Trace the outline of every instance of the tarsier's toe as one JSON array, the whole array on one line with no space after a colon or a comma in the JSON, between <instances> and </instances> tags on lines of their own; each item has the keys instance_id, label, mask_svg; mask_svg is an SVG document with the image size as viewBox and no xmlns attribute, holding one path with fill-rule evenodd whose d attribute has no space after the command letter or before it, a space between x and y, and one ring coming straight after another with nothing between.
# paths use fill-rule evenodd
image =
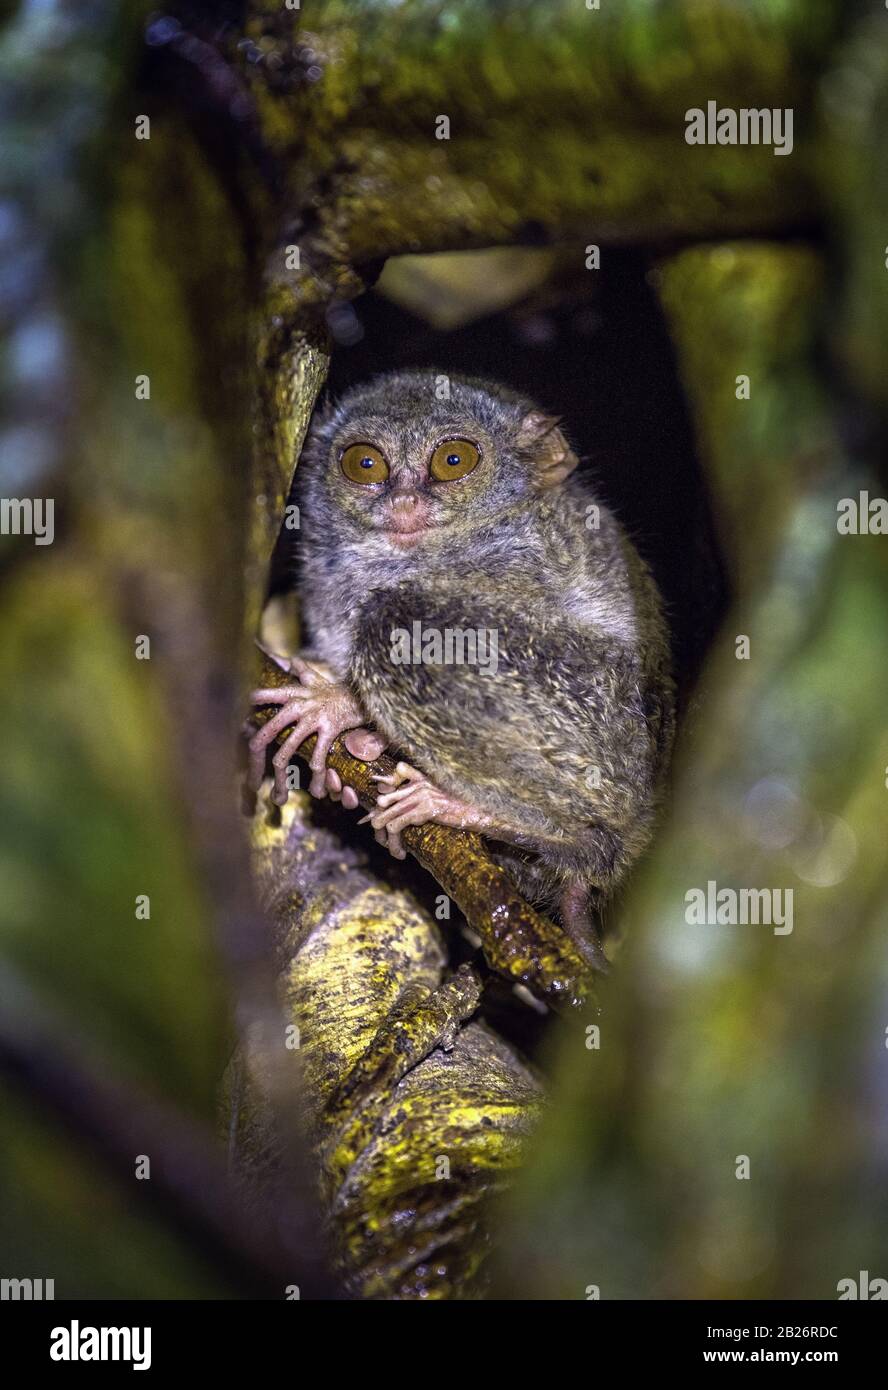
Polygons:
<instances>
[{"instance_id":1,"label":"tarsier's toe","mask_svg":"<svg viewBox=\"0 0 888 1390\"><path fill-rule=\"evenodd\" d=\"M389 853L395 858L401 860L405 859L407 851L403 846L401 842L400 837L397 833L386 829L381 829L376 831L375 838L381 845L388 849Z\"/></svg>"},{"instance_id":2,"label":"tarsier's toe","mask_svg":"<svg viewBox=\"0 0 888 1390\"><path fill-rule=\"evenodd\" d=\"M417 789L415 783L407 783L390 791L383 792L377 796L377 806L384 809L403 801L408 798L415 796Z\"/></svg>"},{"instance_id":3,"label":"tarsier's toe","mask_svg":"<svg viewBox=\"0 0 888 1390\"><path fill-rule=\"evenodd\" d=\"M384 794L388 795L409 783L414 783L418 781L426 781L425 775L415 768L403 761L399 761L392 773L377 776L373 779L378 783L385 786L386 790Z\"/></svg>"},{"instance_id":4,"label":"tarsier's toe","mask_svg":"<svg viewBox=\"0 0 888 1390\"><path fill-rule=\"evenodd\" d=\"M401 842L399 832L390 825L386 824L386 814L375 808L357 823L361 824L370 823L374 831L374 837L379 844L388 849L391 855L398 859L405 859L407 852Z\"/></svg>"},{"instance_id":5,"label":"tarsier's toe","mask_svg":"<svg viewBox=\"0 0 888 1390\"><path fill-rule=\"evenodd\" d=\"M375 829L385 829L390 837L400 837L400 832L409 827L423 825L433 817L434 809L426 786L405 788L408 794L403 797L396 792L385 798L381 798L371 815L371 822ZM386 804L382 805L384 799Z\"/></svg>"}]
</instances>

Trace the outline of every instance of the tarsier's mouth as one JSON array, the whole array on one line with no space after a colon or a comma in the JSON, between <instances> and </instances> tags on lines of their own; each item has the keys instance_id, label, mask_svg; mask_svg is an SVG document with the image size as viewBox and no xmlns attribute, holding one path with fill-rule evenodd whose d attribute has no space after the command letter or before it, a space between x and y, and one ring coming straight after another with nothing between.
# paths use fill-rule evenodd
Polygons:
<instances>
[{"instance_id":1,"label":"tarsier's mouth","mask_svg":"<svg viewBox=\"0 0 888 1390\"><path fill-rule=\"evenodd\" d=\"M381 529L381 533L384 537L397 545L403 546L413 544L424 534L434 528L433 524L425 522L411 527L387 527Z\"/></svg>"},{"instance_id":2,"label":"tarsier's mouth","mask_svg":"<svg viewBox=\"0 0 888 1390\"><path fill-rule=\"evenodd\" d=\"M380 529L383 535L391 539L415 538L424 533L435 528L436 523L431 520L427 515L417 516L400 515L396 513L386 517L384 522Z\"/></svg>"}]
</instances>

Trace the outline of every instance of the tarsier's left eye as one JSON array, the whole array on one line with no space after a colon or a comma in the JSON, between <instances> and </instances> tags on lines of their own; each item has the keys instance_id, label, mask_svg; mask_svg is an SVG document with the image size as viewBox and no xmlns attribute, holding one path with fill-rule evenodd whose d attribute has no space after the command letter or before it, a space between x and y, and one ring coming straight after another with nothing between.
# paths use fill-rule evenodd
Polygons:
<instances>
[{"instance_id":1,"label":"tarsier's left eye","mask_svg":"<svg viewBox=\"0 0 888 1390\"><path fill-rule=\"evenodd\" d=\"M433 452L430 463L430 474L436 481L448 481L465 476L476 467L480 459L480 452L476 445L465 439L456 438L441 442Z\"/></svg>"}]
</instances>

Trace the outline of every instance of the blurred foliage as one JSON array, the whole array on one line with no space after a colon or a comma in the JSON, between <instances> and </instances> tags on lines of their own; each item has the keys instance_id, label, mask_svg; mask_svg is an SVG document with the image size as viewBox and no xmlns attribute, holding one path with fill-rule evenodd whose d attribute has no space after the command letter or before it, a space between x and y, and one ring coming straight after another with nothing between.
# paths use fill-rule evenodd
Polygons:
<instances>
[{"instance_id":1,"label":"blurred foliage","mask_svg":"<svg viewBox=\"0 0 888 1390\"><path fill-rule=\"evenodd\" d=\"M674 331L710 477L740 578L738 598L706 673L698 717L685 730L677 760L670 820L623 910L625 948L605 1001L599 1051L566 1037L553 1063L560 1081L553 1114L526 1166L505 1248L523 1278L503 1277L513 1296L581 1298L593 1283L603 1298L831 1298L840 1278L883 1265L886 1253L885 1001L888 996L885 818L888 735L883 709L888 663L883 635L888 570L882 537L838 535L835 503L871 480L853 466L837 439L829 390L814 370L814 328L823 310L817 259L808 251L750 244L689 251L661 268L659 288ZM685 893L713 880L721 887L777 886L794 892L793 932L777 937L767 925L688 926ZM752 378L750 399L737 399L733 382L741 370ZM750 660L734 655L737 634L750 638ZM750 1159L750 1181L735 1176L742 1154Z\"/></svg>"},{"instance_id":2,"label":"blurred foliage","mask_svg":"<svg viewBox=\"0 0 888 1390\"><path fill-rule=\"evenodd\" d=\"M5 744L0 942L0 1061L6 1076L0 1229L4 1276L56 1277L56 1297L241 1294L289 1269L306 1296L329 1291L303 1205L312 1206L293 1133L294 1074L276 1063L263 1072L262 1156L295 1160L270 1187L288 1235L283 1260L234 1233L225 1271L207 1252L227 1217L199 1165L183 1186L159 1164L154 1206L133 1174L136 1153L172 1152L162 1113L207 1138L218 1084L238 1037L282 1039L287 1019L306 1013L329 1044L302 1059L332 1071L309 1085L309 1105L349 1075L399 999L398 978L367 974L350 1034L326 1014L353 970L348 936L324 935L318 976L283 968L251 890L250 857L234 791L243 685L289 479L328 362L337 309L373 282L387 256L554 242L582 257L586 243L638 242L658 252L657 285L674 340L736 597L683 736L668 824L622 911L623 950L603 1007L601 1049L556 1028L550 1055L554 1100L504 1221L501 1289L513 1296L582 1298L591 1283L606 1296L834 1296L836 1280L885 1261L885 538L837 536L835 502L875 483L847 416L885 412L884 17L835 0L630 0L590 12L578 3L344 0L172 6L164 17L131 0L70 7L6 6L0 28L0 320L0 465L4 495L55 497L55 545L0 537L0 718ZM372 1147L375 1175L334 1233L351 1258L356 1290L422 1296L392 1224L450 1118L465 1130L485 1201L517 1159L538 1088L510 1046L470 1021L451 1070L434 1048L408 1078L431 1124ZM795 931L778 939L762 928L688 928L683 893L707 883L794 887ZM796 151L685 145L684 110L711 98L728 105L796 107ZM122 1138L107 1116L77 1130L76 1107L46 1084L53 1059L131 1099ZM382 955L432 926L382 897L373 923ZM466 1261L437 1285L440 1296L474 1289L486 1223L459 1232ZM477 1121L499 1085L504 1126L485 1138ZM427 935L426 984L440 982L440 943ZM454 1198L476 1217L469 1164ZM54 1042L22 1025L31 998ZM750 1155L752 1181L735 1180L735 1155ZM750 635L751 661L735 661L736 634ZM151 115L151 140L133 138L138 115ZM735 397L736 374L751 376L750 400ZM450 115L451 139L433 138L440 113ZM151 661L136 660L138 636L151 636ZM150 921L135 918L140 893L151 895ZM139 375L150 376L151 401L136 399Z\"/></svg>"},{"instance_id":3,"label":"blurred foliage","mask_svg":"<svg viewBox=\"0 0 888 1390\"><path fill-rule=\"evenodd\" d=\"M55 544L40 549L25 537L4 537L0 709L4 727L2 953L54 1017L59 1057L86 1038L100 1075L124 1077L134 1091L169 1099L204 1125L213 1123L219 1075L234 1042L224 966L210 932L212 889L181 791L185 762L179 703L188 691L200 723L211 722L240 641L235 496L242 493L247 398L233 389L246 341L242 252L224 228L230 210L186 130L164 132L162 120L133 157L134 65L140 58L140 7L94 4L77 14L24 7L6 23L0 46L9 79L4 90L4 227L9 239L0 306L5 323L4 495L52 495L55 505ZM227 1286L150 1213L134 1176L136 1152L156 1153L158 1136L149 1132L115 1183L97 1162L95 1147L73 1145L8 1099L2 1162L5 1192L0 1243L15 1273L57 1275L56 1296L209 1295ZM193 209L194 256L178 254L182 231L167 214ZM224 756L206 797L231 800ZM213 351L196 337L197 319L206 324L212 300ZM230 810L226 856L236 857L239 823ZM135 376L151 376L151 402L136 400ZM17 976L1 970L0 987L9 1010ZM151 661L136 660L136 640L142 633L152 640ZM224 331L238 299L238 350ZM150 921L135 917L139 894L150 895Z\"/></svg>"}]
</instances>

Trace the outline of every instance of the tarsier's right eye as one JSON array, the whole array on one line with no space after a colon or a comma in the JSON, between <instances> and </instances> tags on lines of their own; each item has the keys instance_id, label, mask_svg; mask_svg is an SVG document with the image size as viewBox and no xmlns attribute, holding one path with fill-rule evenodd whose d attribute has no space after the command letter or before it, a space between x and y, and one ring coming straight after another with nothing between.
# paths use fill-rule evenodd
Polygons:
<instances>
[{"instance_id":1,"label":"tarsier's right eye","mask_svg":"<svg viewBox=\"0 0 888 1390\"><path fill-rule=\"evenodd\" d=\"M340 461L342 472L350 481L364 485L384 482L389 475L389 468L380 450L371 444L357 443L348 447L343 451Z\"/></svg>"}]
</instances>

